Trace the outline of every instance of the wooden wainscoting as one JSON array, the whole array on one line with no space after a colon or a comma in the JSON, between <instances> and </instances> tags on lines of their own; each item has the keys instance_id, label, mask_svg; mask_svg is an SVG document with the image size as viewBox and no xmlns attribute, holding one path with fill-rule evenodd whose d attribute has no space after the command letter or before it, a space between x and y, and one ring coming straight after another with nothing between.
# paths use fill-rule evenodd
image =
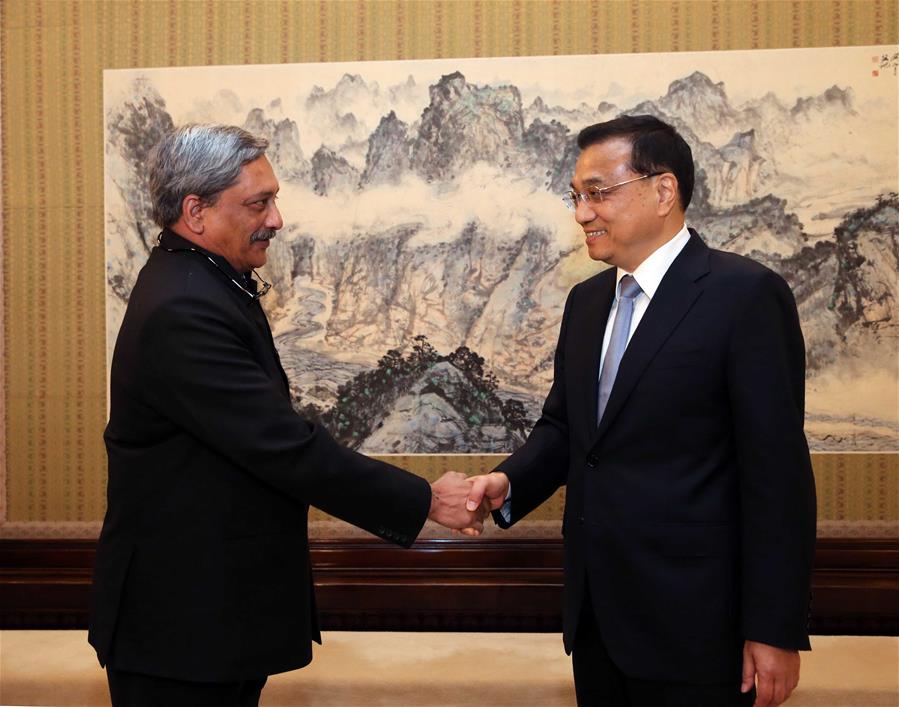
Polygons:
<instances>
[{"instance_id":1,"label":"wooden wainscoting","mask_svg":"<svg viewBox=\"0 0 899 707\"><path fill-rule=\"evenodd\" d=\"M515 540L501 541L425 540L406 551L374 539L345 541L314 541L311 546L321 624L327 630L559 631L561 627L562 575L562 543L555 540ZM899 539L819 539L816 553L811 628L815 634L899 635ZM0 539L0 628L86 628L89 591L96 543L88 540Z\"/></svg>"}]
</instances>

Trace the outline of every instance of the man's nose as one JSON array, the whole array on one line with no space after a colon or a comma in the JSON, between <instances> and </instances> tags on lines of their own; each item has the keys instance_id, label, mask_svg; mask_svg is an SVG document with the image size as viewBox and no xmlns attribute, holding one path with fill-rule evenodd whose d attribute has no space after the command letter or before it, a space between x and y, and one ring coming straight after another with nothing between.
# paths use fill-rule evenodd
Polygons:
<instances>
[{"instance_id":1,"label":"man's nose","mask_svg":"<svg viewBox=\"0 0 899 707\"><path fill-rule=\"evenodd\" d=\"M576 203L575 212L575 218L578 223L582 225L590 222L596 217L596 213L591 204L585 200L578 198Z\"/></svg>"},{"instance_id":2,"label":"man's nose","mask_svg":"<svg viewBox=\"0 0 899 707\"><path fill-rule=\"evenodd\" d=\"M283 227L283 219L276 203L272 200L265 223L266 227L278 230Z\"/></svg>"}]
</instances>

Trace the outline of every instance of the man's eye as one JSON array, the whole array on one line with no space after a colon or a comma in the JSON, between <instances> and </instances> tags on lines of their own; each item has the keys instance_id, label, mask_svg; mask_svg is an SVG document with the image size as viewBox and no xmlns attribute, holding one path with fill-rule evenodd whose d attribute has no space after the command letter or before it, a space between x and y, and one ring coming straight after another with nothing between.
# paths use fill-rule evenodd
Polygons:
<instances>
[{"instance_id":1,"label":"man's eye","mask_svg":"<svg viewBox=\"0 0 899 707\"><path fill-rule=\"evenodd\" d=\"M266 208L278 198L276 194L275 196L268 197L252 202L251 201L251 205L258 208Z\"/></svg>"},{"instance_id":2,"label":"man's eye","mask_svg":"<svg viewBox=\"0 0 899 707\"><path fill-rule=\"evenodd\" d=\"M588 187L585 191L588 198L592 201L600 201L605 193L602 187Z\"/></svg>"}]
</instances>

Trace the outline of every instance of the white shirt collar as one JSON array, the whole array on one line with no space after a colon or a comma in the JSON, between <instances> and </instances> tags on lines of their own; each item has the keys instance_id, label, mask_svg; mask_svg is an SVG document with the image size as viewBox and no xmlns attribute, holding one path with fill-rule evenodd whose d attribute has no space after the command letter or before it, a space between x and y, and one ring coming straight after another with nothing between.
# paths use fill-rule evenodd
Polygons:
<instances>
[{"instance_id":1,"label":"white shirt collar","mask_svg":"<svg viewBox=\"0 0 899 707\"><path fill-rule=\"evenodd\" d=\"M619 285L622 278L628 274L632 275L648 298L652 299L660 283L670 266L686 245L690 237L686 223L675 236L652 252L631 274L618 267L616 277L616 301L620 290Z\"/></svg>"}]
</instances>

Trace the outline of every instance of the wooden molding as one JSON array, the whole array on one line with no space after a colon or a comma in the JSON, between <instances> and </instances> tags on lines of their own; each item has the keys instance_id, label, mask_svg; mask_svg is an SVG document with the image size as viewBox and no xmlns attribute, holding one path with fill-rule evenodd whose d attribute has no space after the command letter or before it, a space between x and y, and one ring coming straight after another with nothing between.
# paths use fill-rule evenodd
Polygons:
<instances>
[{"instance_id":1,"label":"wooden molding","mask_svg":"<svg viewBox=\"0 0 899 707\"><path fill-rule=\"evenodd\" d=\"M562 574L562 543L558 540L424 540L407 551L374 539L318 541L310 542L321 627L327 630L362 630L551 632L561 630ZM899 635L899 539L819 539L814 566L811 631L818 634ZM89 592L96 542L91 540L0 539L0 628L86 628Z\"/></svg>"}]
</instances>

